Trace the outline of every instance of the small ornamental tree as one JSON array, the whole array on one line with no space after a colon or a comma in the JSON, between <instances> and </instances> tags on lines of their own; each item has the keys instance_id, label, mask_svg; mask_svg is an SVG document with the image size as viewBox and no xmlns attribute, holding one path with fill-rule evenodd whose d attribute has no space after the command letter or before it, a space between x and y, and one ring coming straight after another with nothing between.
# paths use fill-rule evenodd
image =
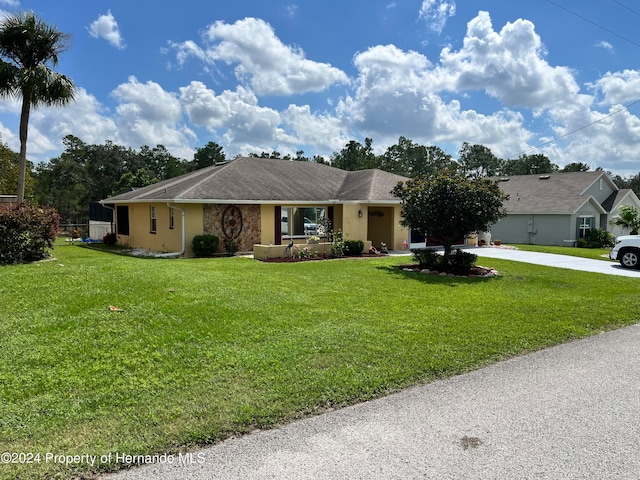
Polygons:
<instances>
[{"instance_id":1,"label":"small ornamental tree","mask_svg":"<svg viewBox=\"0 0 640 480\"><path fill-rule=\"evenodd\" d=\"M640 211L636 208L632 206L628 205L624 205L620 207L620 212L618 216L613 220L614 225L619 226L630 231L630 235L637 235L640 228Z\"/></svg>"},{"instance_id":2,"label":"small ornamental tree","mask_svg":"<svg viewBox=\"0 0 640 480\"><path fill-rule=\"evenodd\" d=\"M502 204L508 197L499 187L497 182L482 178L470 179L449 171L442 171L438 174L427 178L418 178L409 180L405 183L398 183L391 193L402 200L402 224L425 236L432 235L440 239L444 248L443 264L448 265L453 243L457 240L474 232L488 230L489 226L506 215Z\"/></svg>"}]
</instances>

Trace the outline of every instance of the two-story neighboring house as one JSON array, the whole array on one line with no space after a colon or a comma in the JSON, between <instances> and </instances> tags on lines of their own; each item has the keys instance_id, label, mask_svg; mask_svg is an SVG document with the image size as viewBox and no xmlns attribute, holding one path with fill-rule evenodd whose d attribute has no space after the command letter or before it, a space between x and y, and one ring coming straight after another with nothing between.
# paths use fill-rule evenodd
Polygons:
<instances>
[{"instance_id":1,"label":"two-story neighboring house","mask_svg":"<svg viewBox=\"0 0 640 480\"><path fill-rule=\"evenodd\" d=\"M640 201L633 191L628 189L619 189L605 172L601 171L528 175L520 175L505 177L494 177L503 191L509 195L509 199L504 203L508 215L491 227L492 240L499 240L504 243L514 243L548 245L571 245L595 228L602 228L612 232L615 236L627 233L612 224L612 220L617 216L622 205L629 205L640 208Z\"/></svg>"}]
</instances>

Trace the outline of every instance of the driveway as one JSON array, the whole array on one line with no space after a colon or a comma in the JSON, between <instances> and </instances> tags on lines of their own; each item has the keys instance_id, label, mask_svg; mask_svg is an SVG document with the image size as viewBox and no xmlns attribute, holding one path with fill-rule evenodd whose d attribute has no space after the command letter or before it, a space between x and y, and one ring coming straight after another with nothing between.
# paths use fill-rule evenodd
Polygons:
<instances>
[{"instance_id":1,"label":"driveway","mask_svg":"<svg viewBox=\"0 0 640 480\"><path fill-rule=\"evenodd\" d=\"M150 465L106 477L115 480L178 479L466 479L638 479L640 475L640 413L640 324L511 359L466 374L411 388L397 394L289 424L277 429L252 434L193 452L192 462Z\"/></svg>"},{"instance_id":2,"label":"driveway","mask_svg":"<svg viewBox=\"0 0 640 480\"><path fill-rule=\"evenodd\" d=\"M619 263L608 260L601 260L589 259L564 255L535 252L531 252L506 248L488 247L466 247L462 249L471 252L481 257L496 258L540 265L606 274L640 278L640 270L633 270L622 268Z\"/></svg>"}]
</instances>

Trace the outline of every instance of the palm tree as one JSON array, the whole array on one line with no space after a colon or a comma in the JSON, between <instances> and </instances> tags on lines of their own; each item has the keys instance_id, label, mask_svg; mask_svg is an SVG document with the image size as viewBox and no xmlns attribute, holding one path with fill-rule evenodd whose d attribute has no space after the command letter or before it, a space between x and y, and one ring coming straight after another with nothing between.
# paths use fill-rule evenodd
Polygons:
<instances>
[{"instance_id":1,"label":"palm tree","mask_svg":"<svg viewBox=\"0 0 640 480\"><path fill-rule=\"evenodd\" d=\"M630 230L630 235L637 235L640 228L640 211L636 208L632 206L626 205L620 206L620 214L614 218L613 222L616 226L620 226L626 229Z\"/></svg>"},{"instance_id":2,"label":"palm tree","mask_svg":"<svg viewBox=\"0 0 640 480\"><path fill-rule=\"evenodd\" d=\"M0 97L22 98L22 104L19 129L20 145L18 179L18 203L22 203L24 199L26 168L26 154L28 127L31 108L41 105L66 105L74 99L76 88L71 79L51 69L48 65L56 66L58 62L58 55L68 49L69 36L46 24L32 12L10 14L0 22Z\"/></svg>"}]
</instances>

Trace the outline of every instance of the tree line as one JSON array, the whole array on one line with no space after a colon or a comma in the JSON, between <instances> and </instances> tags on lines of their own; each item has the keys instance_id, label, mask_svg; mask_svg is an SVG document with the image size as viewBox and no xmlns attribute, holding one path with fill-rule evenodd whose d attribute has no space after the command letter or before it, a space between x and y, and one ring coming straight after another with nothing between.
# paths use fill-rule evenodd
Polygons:
<instances>
[{"instance_id":1,"label":"tree line","mask_svg":"<svg viewBox=\"0 0 640 480\"><path fill-rule=\"evenodd\" d=\"M26 179L26 198L35 203L56 208L65 223L87 223L89 204L131 189L145 186L226 161L227 157L222 147L211 141L196 150L191 161L175 157L162 145L133 149L107 141L103 144L88 144L71 134L63 139L64 150L60 155L36 166L28 164ZM327 159L320 156L307 157L301 149L294 155L282 155L277 151L248 154L253 157L322 163L346 170L357 170L375 168L412 178L433 176L444 170L463 175L470 178L580 171L589 171L589 165L578 162L569 164L561 169L542 154L522 155L518 158L505 160L495 156L487 146L464 143L455 159L439 147L421 145L401 136L396 144L388 147L383 154L374 154L372 139L366 138L363 144L351 139L340 152L335 152ZM19 155L0 142L0 193L15 193L19 161ZM632 177L611 176L619 188L630 188L640 195L640 173Z\"/></svg>"}]
</instances>

